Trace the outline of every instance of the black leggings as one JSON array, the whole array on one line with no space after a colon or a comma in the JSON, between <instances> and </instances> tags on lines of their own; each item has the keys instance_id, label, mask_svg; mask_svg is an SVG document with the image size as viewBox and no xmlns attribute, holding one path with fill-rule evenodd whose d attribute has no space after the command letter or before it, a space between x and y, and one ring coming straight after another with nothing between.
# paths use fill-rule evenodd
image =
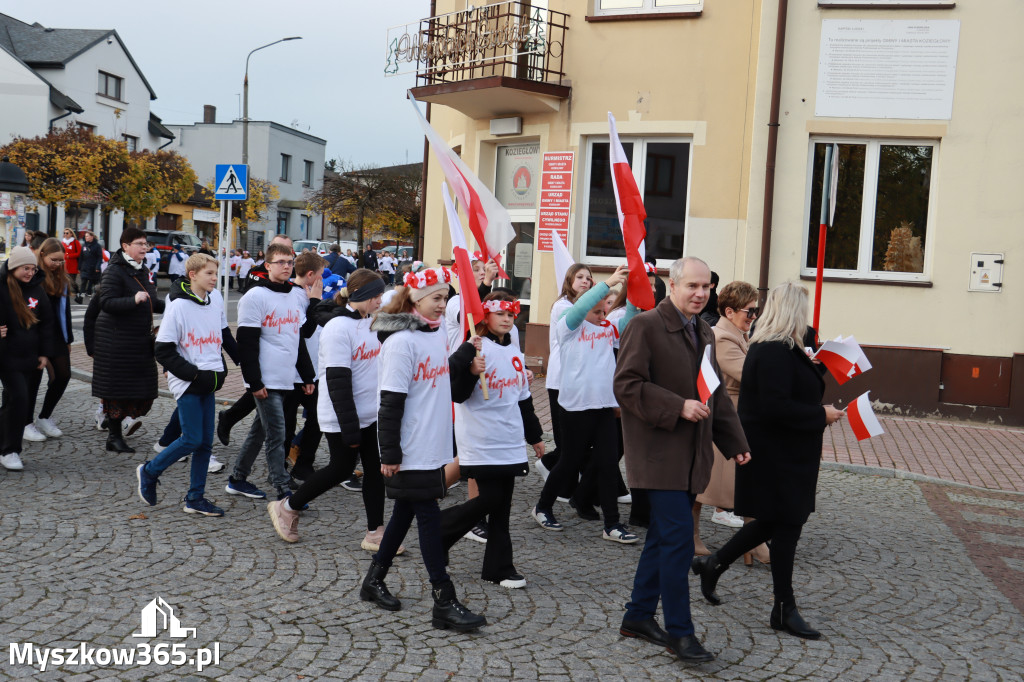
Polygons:
<instances>
[{"instance_id":1,"label":"black leggings","mask_svg":"<svg viewBox=\"0 0 1024 682\"><path fill-rule=\"evenodd\" d=\"M559 390L555 389L547 389L549 401L549 408L552 425L552 429L555 446L551 452L545 453L541 459L544 466L551 472L557 465L560 454L560 448L562 444L561 425L562 414L562 409L558 403Z\"/></svg>"},{"instance_id":2,"label":"black leggings","mask_svg":"<svg viewBox=\"0 0 1024 682\"><path fill-rule=\"evenodd\" d=\"M416 501L402 500L395 500L392 516L386 528L378 551L372 559L383 568L389 568L415 517L417 521L420 551L431 582L435 587L450 580L445 567L445 554L441 538L441 514L437 500Z\"/></svg>"},{"instance_id":3,"label":"black leggings","mask_svg":"<svg viewBox=\"0 0 1024 682\"><path fill-rule=\"evenodd\" d=\"M246 390L238 400L230 407L220 413L220 419L225 428L229 431L239 422L255 410L255 399L250 391Z\"/></svg>"},{"instance_id":4,"label":"black leggings","mask_svg":"<svg viewBox=\"0 0 1024 682\"><path fill-rule=\"evenodd\" d=\"M321 438L321 431L319 426L317 410L318 388L315 388L313 393L307 396L301 388L297 386L285 399L284 406L286 425L286 448L290 448L294 440L297 426L298 410L300 406L307 410L299 444L299 455L296 461L296 465L304 465L312 467Z\"/></svg>"},{"instance_id":5,"label":"black leggings","mask_svg":"<svg viewBox=\"0 0 1024 682\"><path fill-rule=\"evenodd\" d=\"M480 495L461 504L444 509L441 514L441 531L444 548L448 550L480 521L488 517L488 534L481 577L486 580L498 582L517 573L513 563L513 547L509 530L510 513L515 481L515 475L475 478Z\"/></svg>"},{"instance_id":6,"label":"black leggings","mask_svg":"<svg viewBox=\"0 0 1024 682\"><path fill-rule=\"evenodd\" d=\"M619 524L619 515L617 502L618 490L618 459L616 433L616 423L612 408L602 408L580 411L563 411L562 424L564 443L558 464L549 476L543 488L537 506L538 510L550 513L555 499L568 483L577 481L583 467L587 453L591 451L600 504L604 518L605 529Z\"/></svg>"},{"instance_id":7,"label":"black leggings","mask_svg":"<svg viewBox=\"0 0 1024 682\"><path fill-rule=\"evenodd\" d=\"M0 372L0 381L3 385L2 404L0 411L3 416L0 422L2 426L2 438L0 444L0 455L5 455L13 453L20 453L22 449L22 440L27 418L30 418L34 405L29 403L30 386L34 380L36 370L33 366L31 369L8 369Z\"/></svg>"},{"instance_id":8,"label":"black leggings","mask_svg":"<svg viewBox=\"0 0 1024 682\"><path fill-rule=\"evenodd\" d=\"M384 505L384 484L382 475L377 437L376 422L360 430L362 443L357 447L345 446L341 433L325 433L331 455L328 465L316 471L291 497L290 505L294 509L299 509L351 476L358 458L362 458L364 465L362 495L367 521L367 530L372 531L383 525Z\"/></svg>"},{"instance_id":9,"label":"black leggings","mask_svg":"<svg viewBox=\"0 0 1024 682\"><path fill-rule=\"evenodd\" d=\"M723 566L729 565L745 553L752 550L764 542L770 542L771 564L775 600L791 603L795 601L792 583L796 547L804 525L755 519L742 527L716 554Z\"/></svg>"},{"instance_id":10,"label":"black leggings","mask_svg":"<svg viewBox=\"0 0 1024 682\"><path fill-rule=\"evenodd\" d=\"M48 359L53 369L53 375L49 379L42 407L39 413L39 418L50 418L56 406L62 397L70 381L71 376L70 355L66 352ZM26 425L33 422L33 412L41 383L44 370L36 370L32 386L30 387L29 406ZM63 345L62 340L58 340L65 352L68 346Z\"/></svg>"}]
</instances>

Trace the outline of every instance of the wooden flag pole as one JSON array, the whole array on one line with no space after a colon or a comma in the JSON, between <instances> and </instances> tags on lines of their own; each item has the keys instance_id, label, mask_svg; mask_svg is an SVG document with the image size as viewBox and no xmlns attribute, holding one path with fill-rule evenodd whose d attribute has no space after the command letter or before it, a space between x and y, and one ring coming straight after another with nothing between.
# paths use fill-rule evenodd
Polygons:
<instances>
[{"instance_id":1,"label":"wooden flag pole","mask_svg":"<svg viewBox=\"0 0 1024 682\"><path fill-rule=\"evenodd\" d=\"M481 388L484 400L489 400L489 396L486 381L486 370L479 378ZM476 330L473 317L471 313L467 313L467 317L470 331ZM478 349L476 352L476 357L480 357L481 353Z\"/></svg>"}]
</instances>

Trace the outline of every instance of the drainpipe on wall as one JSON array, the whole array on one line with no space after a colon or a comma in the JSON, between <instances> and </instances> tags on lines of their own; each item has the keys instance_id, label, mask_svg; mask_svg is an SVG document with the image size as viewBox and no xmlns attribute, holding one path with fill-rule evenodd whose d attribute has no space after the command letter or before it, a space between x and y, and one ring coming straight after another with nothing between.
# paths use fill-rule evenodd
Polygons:
<instances>
[{"instance_id":1,"label":"drainpipe on wall","mask_svg":"<svg viewBox=\"0 0 1024 682\"><path fill-rule=\"evenodd\" d=\"M763 308L768 291L771 240L773 217L773 206L781 92L788 0L779 0L770 109L769 129L767 150L760 263L758 290L759 307Z\"/></svg>"},{"instance_id":2,"label":"drainpipe on wall","mask_svg":"<svg viewBox=\"0 0 1024 682\"><path fill-rule=\"evenodd\" d=\"M424 243L426 212L426 196L428 176L429 142L425 136L423 148L423 157L421 177L420 204L420 212L417 239L417 244L415 250L415 258L418 260L423 260L424 254ZM431 120L431 103L427 101L425 117L429 124ZM429 17L434 17L436 12L436 0L431 0Z\"/></svg>"},{"instance_id":3,"label":"drainpipe on wall","mask_svg":"<svg viewBox=\"0 0 1024 682\"><path fill-rule=\"evenodd\" d=\"M49 125L49 130L53 131L54 124L55 122L68 116L73 113L70 109L64 114L54 118L50 120Z\"/></svg>"}]
</instances>

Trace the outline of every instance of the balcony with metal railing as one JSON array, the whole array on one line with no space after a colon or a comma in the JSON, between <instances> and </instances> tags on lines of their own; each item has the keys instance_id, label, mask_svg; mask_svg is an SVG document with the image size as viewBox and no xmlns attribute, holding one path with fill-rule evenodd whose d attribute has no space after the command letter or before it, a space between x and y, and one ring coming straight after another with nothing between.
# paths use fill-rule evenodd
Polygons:
<instances>
[{"instance_id":1,"label":"balcony with metal railing","mask_svg":"<svg viewBox=\"0 0 1024 682\"><path fill-rule=\"evenodd\" d=\"M416 84L411 93L418 99L451 107L472 118L555 112L572 91L563 71L564 48L569 15L533 5L527 0L510 0L424 19L417 23L389 29L387 74L407 73L415 64Z\"/></svg>"}]
</instances>

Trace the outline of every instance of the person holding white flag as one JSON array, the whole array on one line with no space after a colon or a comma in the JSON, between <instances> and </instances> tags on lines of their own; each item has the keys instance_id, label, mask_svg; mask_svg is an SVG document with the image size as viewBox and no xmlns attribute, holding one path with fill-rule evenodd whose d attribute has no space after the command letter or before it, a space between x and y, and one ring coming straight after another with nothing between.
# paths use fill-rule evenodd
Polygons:
<instances>
[{"instance_id":1,"label":"person holding white flag","mask_svg":"<svg viewBox=\"0 0 1024 682\"><path fill-rule=\"evenodd\" d=\"M775 601L770 617L771 627L805 639L817 639L822 635L803 620L796 606L792 582L796 547L804 524L813 510L824 428L840 420L845 414L831 405L821 405L825 384L820 373L802 347L809 313L807 289L790 281L775 287L768 295L764 312L754 331L742 372L738 413L751 449L751 463L736 470L735 514L755 519L744 526L717 552L694 559L693 572L701 577L701 592L710 603L717 605L722 601L715 591L719 579L733 561L766 541L771 541L771 565Z\"/></svg>"}]
</instances>

